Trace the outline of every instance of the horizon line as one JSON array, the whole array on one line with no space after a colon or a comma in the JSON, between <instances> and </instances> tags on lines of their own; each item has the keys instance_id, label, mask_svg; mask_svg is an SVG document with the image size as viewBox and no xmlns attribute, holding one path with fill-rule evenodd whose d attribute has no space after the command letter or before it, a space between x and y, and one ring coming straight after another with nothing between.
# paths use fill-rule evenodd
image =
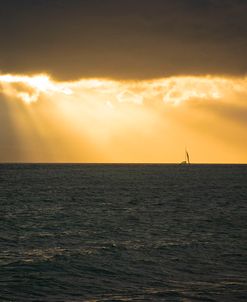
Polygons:
<instances>
[{"instance_id":1,"label":"horizon line","mask_svg":"<svg viewBox=\"0 0 247 302\"><path fill-rule=\"evenodd\" d=\"M24 164L44 165L94 165L179 165L182 163L178 162L38 162L16 161L4 162L6 161L1 162L0 160L0 165L9 164L21 164L26 165ZM247 165L247 161L246 163L242 162L244 163L238 162L240 163L211 162L205 163L201 162L198 162L194 163L186 164L189 165Z\"/></svg>"}]
</instances>

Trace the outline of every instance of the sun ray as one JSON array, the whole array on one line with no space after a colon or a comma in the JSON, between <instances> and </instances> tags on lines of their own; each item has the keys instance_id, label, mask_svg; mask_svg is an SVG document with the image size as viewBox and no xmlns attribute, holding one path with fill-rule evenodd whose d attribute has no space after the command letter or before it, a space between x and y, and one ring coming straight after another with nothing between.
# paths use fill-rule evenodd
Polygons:
<instances>
[{"instance_id":1,"label":"sun ray","mask_svg":"<svg viewBox=\"0 0 247 302\"><path fill-rule=\"evenodd\" d=\"M246 161L246 137L247 106L246 102L247 92L247 77L234 78L219 76L182 76L140 81L124 81L108 79L81 79L71 82L60 82L56 81L46 74L34 75L23 75L1 74L0 79L0 92L8 101L14 113L13 127L16 128L22 145L26 153L25 158L32 158L34 162L38 160L57 161L121 161L125 162L152 161L160 162L164 160L171 162L176 160L179 156L179 151L188 140L198 154L204 154L193 157L198 161L218 160L222 157L226 161L233 161L233 154L238 154L238 160ZM217 150L211 155L213 146L217 146ZM224 128L229 130L224 133ZM208 147L203 149L203 145Z\"/></svg>"}]
</instances>

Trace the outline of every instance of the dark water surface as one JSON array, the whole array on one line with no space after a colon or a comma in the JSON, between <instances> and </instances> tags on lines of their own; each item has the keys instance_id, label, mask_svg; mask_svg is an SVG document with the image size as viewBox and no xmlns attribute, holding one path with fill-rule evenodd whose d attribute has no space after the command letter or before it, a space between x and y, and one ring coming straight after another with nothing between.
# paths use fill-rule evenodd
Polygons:
<instances>
[{"instance_id":1,"label":"dark water surface","mask_svg":"<svg viewBox=\"0 0 247 302\"><path fill-rule=\"evenodd\" d=\"M0 301L170 301L247 301L247 165L193 165L189 166L165 165L7 165L0 165Z\"/></svg>"}]
</instances>

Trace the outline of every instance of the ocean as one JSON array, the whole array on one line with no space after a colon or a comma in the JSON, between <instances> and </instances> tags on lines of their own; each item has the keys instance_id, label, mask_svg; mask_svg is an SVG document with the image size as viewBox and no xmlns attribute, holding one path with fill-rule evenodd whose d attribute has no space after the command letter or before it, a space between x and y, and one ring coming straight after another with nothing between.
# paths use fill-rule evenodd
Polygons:
<instances>
[{"instance_id":1,"label":"ocean","mask_svg":"<svg viewBox=\"0 0 247 302\"><path fill-rule=\"evenodd\" d=\"M224 302L247 301L247 165L179 165L125 164L0 164L0 301L46 301L67 302L90 301L220 301Z\"/></svg>"}]
</instances>

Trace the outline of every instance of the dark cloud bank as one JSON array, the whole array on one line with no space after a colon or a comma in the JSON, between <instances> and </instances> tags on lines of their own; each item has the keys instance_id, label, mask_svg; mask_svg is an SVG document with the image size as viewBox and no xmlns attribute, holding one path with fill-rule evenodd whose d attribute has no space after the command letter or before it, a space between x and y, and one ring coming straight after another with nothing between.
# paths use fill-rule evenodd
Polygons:
<instances>
[{"instance_id":1,"label":"dark cloud bank","mask_svg":"<svg viewBox=\"0 0 247 302\"><path fill-rule=\"evenodd\" d=\"M0 56L0 72L25 73L45 71L60 79L74 79L82 77L109 77L131 79L153 78L181 74L215 74L244 75L247 71L247 62L246 58L247 48L247 0L241 0L144 0L2 0L0 8L0 35L1 39Z\"/></svg>"}]
</instances>

